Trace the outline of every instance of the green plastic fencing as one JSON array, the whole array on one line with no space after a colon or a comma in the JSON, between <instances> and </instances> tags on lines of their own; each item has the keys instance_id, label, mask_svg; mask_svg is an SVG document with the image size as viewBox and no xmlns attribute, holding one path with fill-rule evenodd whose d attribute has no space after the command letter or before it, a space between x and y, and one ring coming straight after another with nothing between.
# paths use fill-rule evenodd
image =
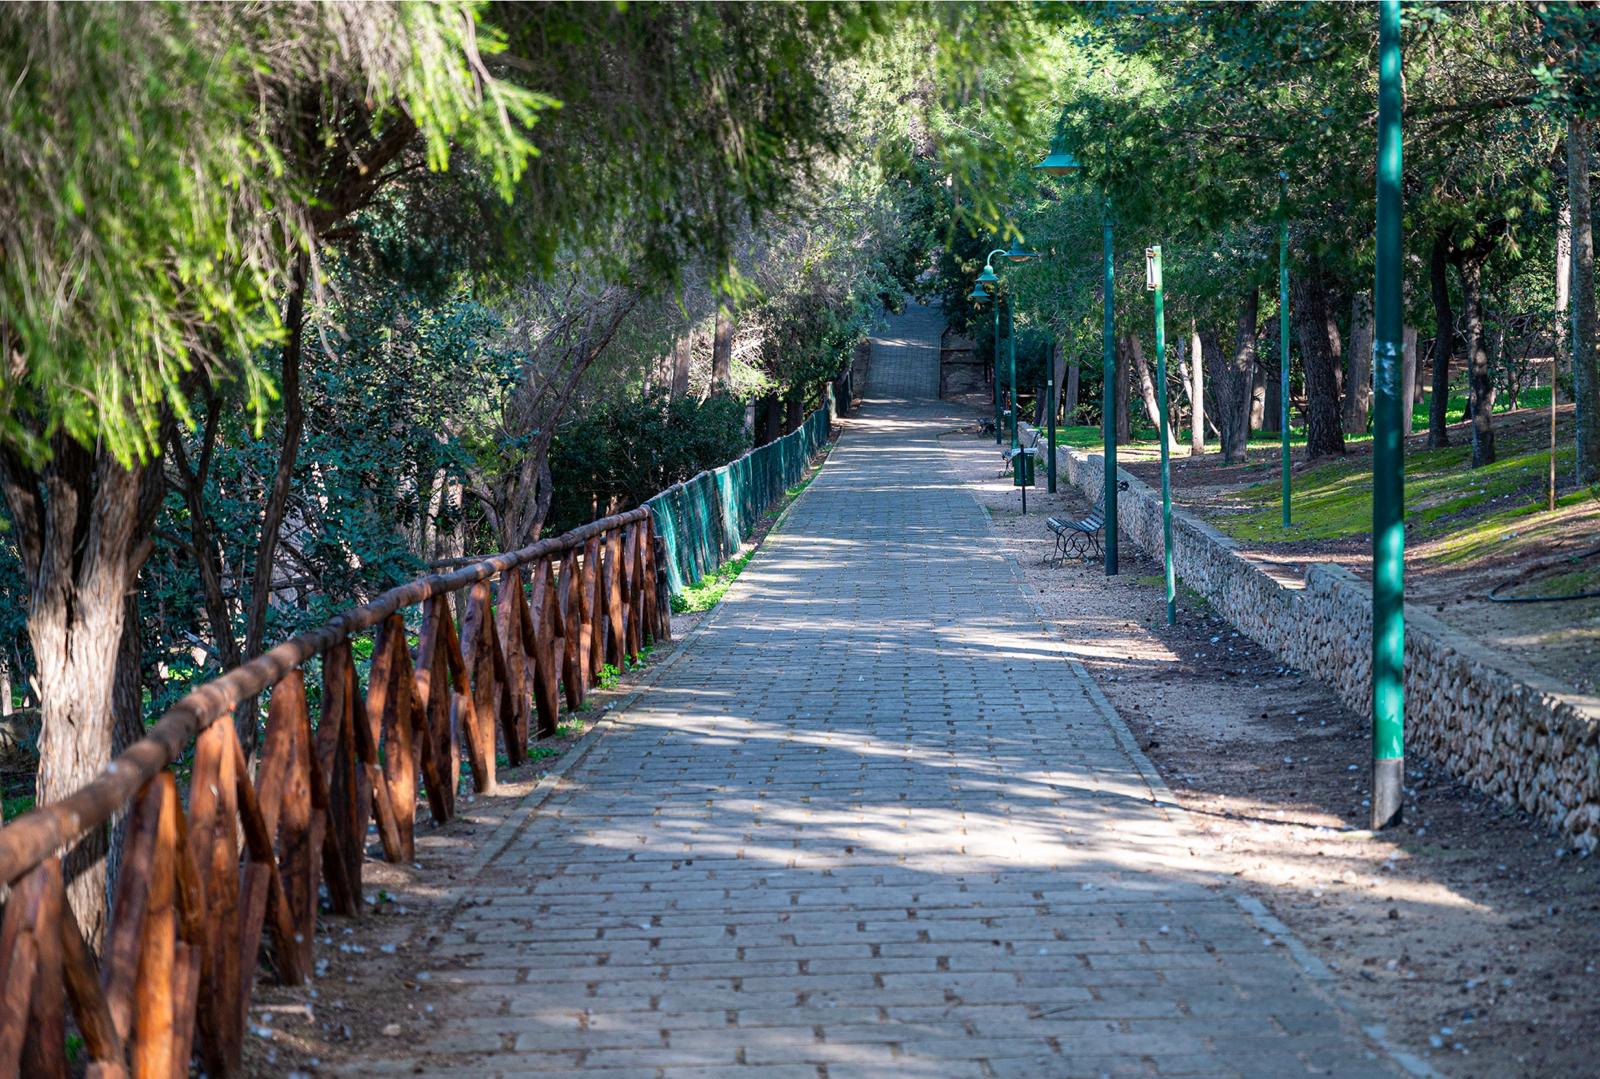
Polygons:
<instances>
[{"instance_id":1,"label":"green plastic fencing","mask_svg":"<svg viewBox=\"0 0 1600 1079\"><path fill-rule=\"evenodd\" d=\"M676 595L733 557L752 533L762 514L782 498L786 490L801 479L809 461L829 436L834 416L834 393L831 383L827 388L824 405L809 416L799 428L773 442L751 450L733 462L699 474L656 495L644 504L652 511L656 534L662 538L666 552L665 565L671 590Z\"/></svg>"}]
</instances>

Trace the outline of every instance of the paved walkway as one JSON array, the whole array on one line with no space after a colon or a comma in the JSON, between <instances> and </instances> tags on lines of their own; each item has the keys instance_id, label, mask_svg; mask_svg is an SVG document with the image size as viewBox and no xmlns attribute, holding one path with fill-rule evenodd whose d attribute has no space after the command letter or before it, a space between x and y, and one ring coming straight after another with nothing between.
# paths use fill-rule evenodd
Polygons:
<instances>
[{"instance_id":1,"label":"paved walkway","mask_svg":"<svg viewBox=\"0 0 1600 1079\"><path fill-rule=\"evenodd\" d=\"M937 402L869 403L821 474L686 651L603 738L472 888L481 902L461 912L435 952L466 967L433 975L456 982L452 1039L426 1048L455 1054L455 1074L547 1074L839 1079L855 1076L1362 1076L1392 1073L1217 881L1197 869L1182 819L1154 799L1144 762L1084 677L1019 609L1008 564L992 550L986 516L945 474L938 433L954 424ZM936 380L909 367L930 355L926 315L894 327L895 368L876 367L871 385L896 396Z\"/></svg>"},{"instance_id":2,"label":"paved walkway","mask_svg":"<svg viewBox=\"0 0 1600 1079\"><path fill-rule=\"evenodd\" d=\"M944 318L938 307L909 303L903 315L891 319L873 340L871 361L867 379L869 397L882 403L897 402L930 401L939 397L939 370L940 336L944 326Z\"/></svg>"}]
</instances>

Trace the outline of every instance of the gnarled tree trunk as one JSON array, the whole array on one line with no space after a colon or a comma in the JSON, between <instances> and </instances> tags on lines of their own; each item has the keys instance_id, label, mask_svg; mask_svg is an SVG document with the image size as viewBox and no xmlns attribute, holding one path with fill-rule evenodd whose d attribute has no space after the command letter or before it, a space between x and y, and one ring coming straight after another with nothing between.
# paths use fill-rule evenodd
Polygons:
<instances>
[{"instance_id":1,"label":"gnarled tree trunk","mask_svg":"<svg viewBox=\"0 0 1600 1079\"><path fill-rule=\"evenodd\" d=\"M1449 233L1440 233L1435 237L1430 254L1430 291L1435 313L1435 334L1431 370L1432 390L1429 406L1428 447L1441 447L1450 444L1446 423L1449 392L1449 369L1454 337L1454 320L1449 289L1447 268L1452 249Z\"/></svg>"},{"instance_id":2,"label":"gnarled tree trunk","mask_svg":"<svg viewBox=\"0 0 1600 1079\"><path fill-rule=\"evenodd\" d=\"M150 551L149 529L163 489L153 464L124 468L106 451L86 449L65 435L55 436L49 461L36 471L10 453L0 451L0 476L28 583L28 632L35 657L41 716L36 797L40 805L59 801L93 779L113 756L143 730L139 707L137 626L128 626L137 573ZM73 848L65 862L70 906L92 947L98 947L107 926L111 833L104 825Z\"/></svg>"},{"instance_id":3,"label":"gnarled tree trunk","mask_svg":"<svg viewBox=\"0 0 1600 1079\"><path fill-rule=\"evenodd\" d=\"M731 364L733 341L733 322L731 313L719 305L715 317L712 356L712 390L714 392L726 392L731 386Z\"/></svg>"},{"instance_id":4,"label":"gnarled tree trunk","mask_svg":"<svg viewBox=\"0 0 1600 1079\"><path fill-rule=\"evenodd\" d=\"M1328 289L1320 266L1313 264L1294 278L1291 313L1300 343L1306 390L1306 452L1309 459L1345 452L1337 373L1338 355L1329 333Z\"/></svg>"},{"instance_id":5,"label":"gnarled tree trunk","mask_svg":"<svg viewBox=\"0 0 1600 1079\"><path fill-rule=\"evenodd\" d=\"M1572 252L1570 298L1572 314L1572 355L1574 394L1576 401L1576 473L1579 484L1600 483L1600 369L1597 365L1597 321L1594 279L1594 255L1589 160L1591 121L1573 117L1568 131L1568 184L1571 207Z\"/></svg>"},{"instance_id":6,"label":"gnarled tree trunk","mask_svg":"<svg viewBox=\"0 0 1600 1079\"><path fill-rule=\"evenodd\" d=\"M1234 349L1220 363L1215 365L1216 415L1224 464L1244 463L1247 454L1259 311L1259 290L1252 286L1241 297ZM1208 347L1220 355L1220 345L1202 335L1202 357Z\"/></svg>"},{"instance_id":7,"label":"gnarled tree trunk","mask_svg":"<svg viewBox=\"0 0 1600 1079\"><path fill-rule=\"evenodd\" d=\"M1190 369L1187 387L1191 408L1191 453L1195 455L1203 454L1205 449L1205 397L1204 358L1198 335L1192 322L1188 336Z\"/></svg>"},{"instance_id":8,"label":"gnarled tree trunk","mask_svg":"<svg viewBox=\"0 0 1600 1079\"><path fill-rule=\"evenodd\" d=\"M1160 423L1160 415L1157 392L1151 369L1142 351L1142 345L1137 336L1131 334L1127 337L1129 345L1128 350L1134 366L1139 382L1142 401L1147 418L1159 439ZM1176 439L1169 423L1168 436L1169 449L1176 449Z\"/></svg>"},{"instance_id":9,"label":"gnarled tree trunk","mask_svg":"<svg viewBox=\"0 0 1600 1079\"><path fill-rule=\"evenodd\" d=\"M688 392L691 369L691 358L692 332L686 330L674 343L672 354L672 372L669 391L671 400L677 400L686 396Z\"/></svg>"},{"instance_id":10,"label":"gnarled tree trunk","mask_svg":"<svg viewBox=\"0 0 1600 1079\"><path fill-rule=\"evenodd\" d=\"M1482 261L1464 259L1457 265L1461 279L1472 420L1471 440L1472 448L1472 467L1479 467L1495 461L1494 434L1492 424L1491 378L1484 331L1481 294Z\"/></svg>"},{"instance_id":11,"label":"gnarled tree trunk","mask_svg":"<svg viewBox=\"0 0 1600 1079\"><path fill-rule=\"evenodd\" d=\"M1369 292L1357 292L1352 301L1351 328L1343 404L1343 422L1345 433L1364 434L1367 429L1372 387L1372 354L1375 330L1372 298Z\"/></svg>"},{"instance_id":12,"label":"gnarled tree trunk","mask_svg":"<svg viewBox=\"0 0 1600 1079\"><path fill-rule=\"evenodd\" d=\"M1417 357L1418 341L1418 331L1415 326L1406 325L1403 332L1402 407L1402 429L1405 434L1412 434L1414 406L1418 399Z\"/></svg>"},{"instance_id":13,"label":"gnarled tree trunk","mask_svg":"<svg viewBox=\"0 0 1600 1079\"><path fill-rule=\"evenodd\" d=\"M1121 444L1131 442L1131 417L1129 407L1129 375L1130 363L1128 355L1128 335L1124 334L1117 339L1115 354L1116 365L1114 395L1116 414L1114 418L1116 443Z\"/></svg>"}]
</instances>

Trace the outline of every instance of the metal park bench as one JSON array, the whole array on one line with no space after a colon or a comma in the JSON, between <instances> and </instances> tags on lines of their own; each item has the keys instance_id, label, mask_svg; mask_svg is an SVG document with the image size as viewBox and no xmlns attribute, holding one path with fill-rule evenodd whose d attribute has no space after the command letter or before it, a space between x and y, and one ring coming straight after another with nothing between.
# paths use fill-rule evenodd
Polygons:
<instances>
[{"instance_id":1,"label":"metal park bench","mask_svg":"<svg viewBox=\"0 0 1600 1079\"><path fill-rule=\"evenodd\" d=\"M1105 525L1104 498L1103 494L1085 517L1078 520L1069 520L1053 517L1047 518L1047 527L1056 539L1054 553L1046 558L1058 566L1069 556L1086 562L1091 556L1098 557L1102 554L1101 538ZM1127 491L1127 482L1123 481L1118 484L1118 491Z\"/></svg>"}]
</instances>

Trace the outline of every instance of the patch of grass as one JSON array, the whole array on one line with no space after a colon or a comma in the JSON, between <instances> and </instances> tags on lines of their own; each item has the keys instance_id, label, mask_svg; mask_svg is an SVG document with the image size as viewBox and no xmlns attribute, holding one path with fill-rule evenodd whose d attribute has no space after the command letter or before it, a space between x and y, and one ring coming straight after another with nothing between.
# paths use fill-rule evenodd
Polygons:
<instances>
[{"instance_id":1,"label":"patch of grass","mask_svg":"<svg viewBox=\"0 0 1600 1079\"><path fill-rule=\"evenodd\" d=\"M685 614L703 613L715 607L754 554L754 547L733 558L702 578L699 583L671 596L671 608L674 613ZM773 521L812 483L822 468L818 464L798 483L786 489L784 495L762 514L761 522Z\"/></svg>"},{"instance_id":2,"label":"patch of grass","mask_svg":"<svg viewBox=\"0 0 1600 1079\"><path fill-rule=\"evenodd\" d=\"M735 557L711 573L704 576L698 584L688 587L672 597L672 608L675 613L702 613L715 607L754 554L753 549Z\"/></svg>"},{"instance_id":3,"label":"patch of grass","mask_svg":"<svg viewBox=\"0 0 1600 1079\"><path fill-rule=\"evenodd\" d=\"M535 762L560 756L562 751L554 747L542 745L537 745L530 748L527 752L527 758L529 762Z\"/></svg>"},{"instance_id":4,"label":"patch of grass","mask_svg":"<svg viewBox=\"0 0 1600 1079\"><path fill-rule=\"evenodd\" d=\"M1539 524L1531 519L1544 512L1542 499L1502 511L1477 517L1438 540L1431 555L1441 565L1466 562L1505 548L1508 542L1527 537L1538 530ZM1594 498L1593 493L1587 490L1577 490L1557 497L1557 510Z\"/></svg>"},{"instance_id":5,"label":"patch of grass","mask_svg":"<svg viewBox=\"0 0 1600 1079\"><path fill-rule=\"evenodd\" d=\"M35 798L32 793L8 796L3 799L3 815L5 820L9 821L32 809L35 804Z\"/></svg>"},{"instance_id":6,"label":"patch of grass","mask_svg":"<svg viewBox=\"0 0 1600 1079\"><path fill-rule=\"evenodd\" d=\"M1563 573L1536 579L1525 588L1527 592L1550 596L1567 597L1600 590L1600 563L1596 563Z\"/></svg>"},{"instance_id":7,"label":"patch of grass","mask_svg":"<svg viewBox=\"0 0 1600 1079\"><path fill-rule=\"evenodd\" d=\"M601 689L608 690L615 689L619 682L620 672L614 665L607 663L602 665L598 673L598 683Z\"/></svg>"},{"instance_id":8,"label":"patch of grass","mask_svg":"<svg viewBox=\"0 0 1600 1079\"><path fill-rule=\"evenodd\" d=\"M1216 518L1214 524L1236 538L1255 541L1323 540L1363 535L1370 531L1372 508L1370 457L1328 461L1296 475L1292 482L1293 523L1287 531L1281 527L1278 482L1271 481L1246 488L1240 495L1250 511ZM1419 539L1433 538L1456 529L1456 515L1523 490L1543 475L1549 458L1543 450L1506 456L1493 464L1470 470L1470 446L1457 445L1410 451L1406 459L1407 532ZM1533 512L1538 508L1528 503L1475 520L1465 532L1474 532L1493 519L1499 526L1509 518ZM1570 469L1573 451L1570 446L1558 452L1558 468Z\"/></svg>"},{"instance_id":9,"label":"patch of grass","mask_svg":"<svg viewBox=\"0 0 1600 1079\"><path fill-rule=\"evenodd\" d=\"M1068 426L1057 428L1057 444L1082 449L1094 449L1103 446L1101 429L1097 426Z\"/></svg>"},{"instance_id":10,"label":"patch of grass","mask_svg":"<svg viewBox=\"0 0 1600 1079\"><path fill-rule=\"evenodd\" d=\"M1132 427L1134 445L1123 444L1118 451L1135 450L1142 457L1146 449L1152 460L1158 453L1159 447L1156 429L1142 425L1143 413ZM1522 409L1548 409L1550 404L1550 389L1546 388L1522 390L1518 398L1518 407ZM1451 395L1447 403L1446 424L1458 424L1465 420L1467 397L1463 395ZM1414 407L1412 433L1421 433L1427 431L1429 416L1429 391L1425 391L1423 400ZM1252 430L1247 441L1253 446L1277 446L1282 439L1277 431ZM1085 443L1070 442L1078 448L1095 448L1101 445L1100 429L1096 426L1070 429L1093 433ZM1305 443L1305 427L1291 425L1290 441L1291 447L1303 447ZM1357 445L1371 441L1371 433L1345 433L1346 445ZM1511 404L1507 395L1501 394L1496 401L1494 412L1500 414L1511 411ZM1189 443L1189 429L1181 428L1172 433L1179 447L1187 447ZM1215 451L1217 438L1208 431L1208 449ZM1139 443L1150 443L1147 448Z\"/></svg>"}]
</instances>

